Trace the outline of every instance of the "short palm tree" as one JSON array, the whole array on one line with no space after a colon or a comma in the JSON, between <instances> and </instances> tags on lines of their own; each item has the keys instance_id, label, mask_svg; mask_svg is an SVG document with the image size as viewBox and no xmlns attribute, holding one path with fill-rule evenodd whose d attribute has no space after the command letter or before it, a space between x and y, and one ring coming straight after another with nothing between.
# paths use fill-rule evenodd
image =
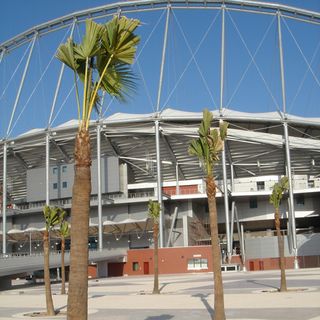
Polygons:
<instances>
[{"instance_id":1,"label":"short palm tree","mask_svg":"<svg viewBox=\"0 0 320 320\"><path fill-rule=\"evenodd\" d=\"M134 60L139 37L133 33L140 24L138 20L115 16L112 20L104 24L97 24L91 20L87 20L85 34L80 44L75 44L71 38L59 47L57 54L57 58L73 70L76 90L76 97L78 110L79 126L75 141L74 159L75 163L75 172L72 199L71 218L71 238L70 271L68 296L67 319L70 320L74 319L78 320L87 319L88 309L87 303L88 285L88 237L91 183L91 153L89 127L92 111L99 102L99 94L102 90L123 102L134 88L134 79L130 67ZM77 75L83 83L83 96L81 105L77 82Z\"/></svg>"},{"instance_id":2,"label":"short palm tree","mask_svg":"<svg viewBox=\"0 0 320 320\"><path fill-rule=\"evenodd\" d=\"M43 233L43 239L44 261L44 275L45 287L46 303L47 315L55 315L55 311L54 309L51 288L50 274L49 255L50 251L49 238L50 232L53 228L55 226L60 223L64 215L63 211L59 208L55 207L45 206L43 210L45 221L45 230Z\"/></svg>"},{"instance_id":3,"label":"short palm tree","mask_svg":"<svg viewBox=\"0 0 320 320\"><path fill-rule=\"evenodd\" d=\"M154 253L154 281L153 294L160 294L159 285L159 277L158 256L158 244L159 228L160 206L159 202L155 202L150 199L148 205L148 215L153 221L153 231Z\"/></svg>"},{"instance_id":4,"label":"short palm tree","mask_svg":"<svg viewBox=\"0 0 320 320\"><path fill-rule=\"evenodd\" d=\"M203 119L198 130L199 138L192 140L189 146L189 154L198 157L201 163L206 176L206 189L208 201L210 220L211 241L213 262L214 286L214 314L213 319L218 320L225 320L224 299L223 286L221 270L221 254L218 233L218 225L216 201L216 187L214 175L214 166L219 160L219 154L223 149L223 142L227 134L228 123L224 122L220 122L220 130L211 128L213 117L212 113L206 109L203 112Z\"/></svg>"},{"instance_id":5,"label":"short palm tree","mask_svg":"<svg viewBox=\"0 0 320 320\"><path fill-rule=\"evenodd\" d=\"M68 238L70 234L70 230L68 222L66 220L62 220L64 221L61 221L59 230L58 231L61 241L61 294L66 294L65 285L65 260L64 262L65 254L65 242L66 238Z\"/></svg>"},{"instance_id":6,"label":"short palm tree","mask_svg":"<svg viewBox=\"0 0 320 320\"><path fill-rule=\"evenodd\" d=\"M285 176L280 179L280 181L274 184L272 193L270 197L270 203L274 206L275 210L275 214L274 216L275 220L275 224L278 242L279 257L280 263L281 276L280 287L280 292L288 291L287 290L286 278L285 269L284 244L284 239L281 233L280 226L281 225L280 218L280 211L279 209L281 201L285 192L287 192L289 188L288 178Z\"/></svg>"}]
</instances>

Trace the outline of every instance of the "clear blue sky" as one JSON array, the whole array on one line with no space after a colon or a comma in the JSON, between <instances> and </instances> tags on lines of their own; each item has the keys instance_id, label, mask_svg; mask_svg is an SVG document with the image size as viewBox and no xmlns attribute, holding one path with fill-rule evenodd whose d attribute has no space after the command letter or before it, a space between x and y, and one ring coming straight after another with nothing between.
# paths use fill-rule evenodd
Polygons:
<instances>
[{"instance_id":1,"label":"clear blue sky","mask_svg":"<svg viewBox=\"0 0 320 320\"><path fill-rule=\"evenodd\" d=\"M190 15L176 12L171 18L163 87L160 108L171 107L191 111L199 111L206 107L214 110L219 104L220 58L220 16L215 13L208 15ZM226 16L227 25L226 36L226 60L224 105L232 109L253 112L276 111L275 103L281 104L278 53L276 43L276 23L268 17L246 17L233 13ZM318 101L320 101L319 78L320 80L320 27L293 23L289 21L283 27L285 45L284 46L287 92L287 108L289 113L306 116L320 117ZM139 78L138 93L128 105L121 106L113 102L105 114L108 115L118 111L131 113L142 112L153 112L156 103L163 34L164 15L161 19L161 12L139 17L145 23L140 29L141 39L139 64L134 67ZM115 1L91 0L5 0L1 2L0 43L34 26L76 11L103 5ZM53 91L47 88L55 88L59 68L56 61L56 66L48 70L48 76L38 87L28 105L30 121L18 121L12 135L18 134L34 127L45 127L52 101ZM21 113L23 120L24 105L39 76L49 62L63 34L64 30L59 39L47 37L50 45L41 40L32 64L32 72L39 74L33 75L26 85L15 118ZM4 134L6 124L10 118L10 106L12 106L19 81L18 74L0 101L1 114L0 125L0 137ZM0 96L23 52L22 48L6 65L0 67ZM280 0L276 2L320 12L320 0ZM76 116L75 107L63 115L59 114L54 124L57 125ZM191 58L190 48L194 53L201 39L205 39L196 55L196 63ZM70 87L64 86L58 103L62 104ZM252 62L248 50L253 54L260 46L255 58L259 71ZM148 39L158 18L160 22L153 35ZM305 58L310 62L314 75L308 68ZM71 100L67 100L68 108L75 103ZM204 38L209 29L213 34ZM41 112L36 108L39 104L43 106ZM212 24L213 19L217 20Z\"/></svg>"}]
</instances>

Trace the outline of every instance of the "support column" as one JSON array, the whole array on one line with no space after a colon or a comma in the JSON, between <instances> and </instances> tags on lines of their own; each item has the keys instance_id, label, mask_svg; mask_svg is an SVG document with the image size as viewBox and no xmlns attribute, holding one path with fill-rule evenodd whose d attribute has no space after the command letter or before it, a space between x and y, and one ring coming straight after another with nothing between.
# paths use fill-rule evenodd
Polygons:
<instances>
[{"instance_id":1,"label":"support column","mask_svg":"<svg viewBox=\"0 0 320 320\"><path fill-rule=\"evenodd\" d=\"M6 224L7 194L7 142L4 142L3 147L3 174L2 193L3 191L2 198L2 240L2 251L3 255L6 255L7 251L7 241L6 237L7 231Z\"/></svg>"},{"instance_id":2,"label":"support column","mask_svg":"<svg viewBox=\"0 0 320 320\"><path fill-rule=\"evenodd\" d=\"M102 211L102 200L101 179L101 126L99 122L97 125L97 172L98 178L97 176L98 186L98 247L100 251L103 249L103 232Z\"/></svg>"},{"instance_id":3,"label":"support column","mask_svg":"<svg viewBox=\"0 0 320 320\"><path fill-rule=\"evenodd\" d=\"M284 133L286 156L286 164L287 172L289 183L289 221L291 222L292 230L292 242L294 258L294 268L297 269L299 268L297 256L298 252L297 251L296 228L295 221L295 211L294 207L293 186L292 180L291 161L290 152L289 139L288 128L286 120L286 99L285 76L284 72L283 49L282 42L281 19L281 14L279 10L277 14L278 26L278 35L279 49L280 69L281 81L282 97L284 120L283 125L284 129Z\"/></svg>"},{"instance_id":4,"label":"support column","mask_svg":"<svg viewBox=\"0 0 320 320\"><path fill-rule=\"evenodd\" d=\"M160 69L159 84L158 90L157 101L156 109L157 113L160 111L160 104L162 88L163 80L163 74L165 62L166 53L167 41L168 32L169 22L170 12L171 8L168 4L167 10L166 21L164 35L164 40L163 44L162 57Z\"/></svg>"},{"instance_id":5,"label":"support column","mask_svg":"<svg viewBox=\"0 0 320 320\"><path fill-rule=\"evenodd\" d=\"M160 248L164 247L164 222L163 224L164 216L164 211L162 197L162 185L161 168L160 145L160 141L159 122L157 119L155 122L156 152L157 168L157 198L160 205L159 229L159 246ZM163 75L165 62L167 42L168 33L169 21L171 7L169 4L167 7L166 22L165 26L163 46L161 63L160 70L159 83L157 99L156 111L158 117L160 110L160 104L162 88L163 80Z\"/></svg>"},{"instance_id":6,"label":"support column","mask_svg":"<svg viewBox=\"0 0 320 320\"><path fill-rule=\"evenodd\" d=\"M297 244L296 230L295 215L294 201L293 188L292 178L291 161L289 139L287 123L285 122L283 123L284 129L285 146L286 154L286 164L289 186L289 217L288 217L291 225L292 245L293 252L294 256L294 267L295 269L299 269L298 260L297 255L298 257Z\"/></svg>"},{"instance_id":7,"label":"support column","mask_svg":"<svg viewBox=\"0 0 320 320\"><path fill-rule=\"evenodd\" d=\"M233 192L235 191L234 184L234 166L231 162L230 166L231 180L231 191Z\"/></svg>"},{"instance_id":8,"label":"support column","mask_svg":"<svg viewBox=\"0 0 320 320\"><path fill-rule=\"evenodd\" d=\"M46 172L45 174L46 188L46 205L49 206L50 204L50 165L50 134L48 131L46 134L46 164L45 168Z\"/></svg>"},{"instance_id":9,"label":"support column","mask_svg":"<svg viewBox=\"0 0 320 320\"><path fill-rule=\"evenodd\" d=\"M227 177L226 162L225 149L223 149L222 154L222 158L223 178L224 200L225 218L226 233L227 243L227 251L228 263L229 263L231 258L232 252L232 247L231 249L232 243L230 231L229 212L229 199L228 194Z\"/></svg>"},{"instance_id":10,"label":"support column","mask_svg":"<svg viewBox=\"0 0 320 320\"><path fill-rule=\"evenodd\" d=\"M8 127L7 128L7 137L9 136L12 124L16 109L20 99L21 94L25 79L29 66L31 58L33 51L34 45L37 38L37 34L36 33L33 39L27 60L23 73L18 90L16 97L11 115L11 116Z\"/></svg>"},{"instance_id":11,"label":"support column","mask_svg":"<svg viewBox=\"0 0 320 320\"><path fill-rule=\"evenodd\" d=\"M63 62L60 69L60 71L59 76L55 92L52 105L48 122L48 129L51 125L52 119L54 110L56 105L58 95L60 90L62 79L64 72L65 68L65 64ZM72 26L70 34L71 39L73 37L74 29L76 24L76 20L75 20L72 25Z\"/></svg>"},{"instance_id":12,"label":"support column","mask_svg":"<svg viewBox=\"0 0 320 320\"><path fill-rule=\"evenodd\" d=\"M179 170L178 163L176 163L176 173L175 171L176 175L176 194L178 195L180 194L179 179Z\"/></svg>"},{"instance_id":13,"label":"support column","mask_svg":"<svg viewBox=\"0 0 320 320\"><path fill-rule=\"evenodd\" d=\"M243 271L246 271L246 264L245 247L244 232L244 228L242 223L240 227L241 233L241 251L243 266Z\"/></svg>"},{"instance_id":14,"label":"support column","mask_svg":"<svg viewBox=\"0 0 320 320\"><path fill-rule=\"evenodd\" d=\"M159 244L160 248L164 247L164 222L163 224L164 216L164 211L162 197L162 186L161 167L160 146L160 137L159 126L159 122L157 119L155 122L156 149L157 170L157 198L160 205L159 229L159 233L160 237L159 238L160 242Z\"/></svg>"},{"instance_id":15,"label":"support column","mask_svg":"<svg viewBox=\"0 0 320 320\"><path fill-rule=\"evenodd\" d=\"M231 257L232 253L231 242L230 230L229 221L229 208L228 199L227 176L226 163L225 142L224 144L222 154L223 181L224 191L224 198L225 220L226 231L227 247L227 252L228 262L230 262ZM225 5L222 5L222 11L221 9L222 14L221 37L221 52L220 71L221 69L220 78L220 117L222 117L223 102L224 88L224 67L225 61L224 63L225 55Z\"/></svg>"}]
</instances>

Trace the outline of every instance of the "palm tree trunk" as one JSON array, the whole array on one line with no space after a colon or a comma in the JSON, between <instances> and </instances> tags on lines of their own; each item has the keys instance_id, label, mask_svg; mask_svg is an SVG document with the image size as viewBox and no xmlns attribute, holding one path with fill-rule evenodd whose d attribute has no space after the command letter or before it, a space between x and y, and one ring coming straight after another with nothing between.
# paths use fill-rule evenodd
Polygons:
<instances>
[{"instance_id":1,"label":"palm tree trunk","mask_svg":"<svg viewBox=\"0 0 320 320\"><path fill-rule=\"evenodd\" d=\"M279 208L275 208L275 224L278 241L279 256L280 266L281 275L280 292L288 291L287 290L286 277L285 270L285 266L284 247L284 240L280 230L280 217Z\"/></svg>"},{"instance_id":2,"label":"palm tree trunk","mask_svg":"<svg viewBox=\"0 0 320 320\"><path fill-rule=\"evenodd\" d=\"M159 228L159 224L156 222L154 222L153 232L154 248L154 281L153 294L160 294L159 287L159 278L158 259L158 240Z\"/></svg>"},{"instance_id":3,"label":"palm tree trunk","mask_svg":"<svg viewBox=\"0 0 320 320\"><path fill-rule=\"evenodd\" d=\"M66 294L65 285L65 263L64 259L65 253L65 239L63 236L61 239L61 295Z\"/></svg>"},{"instance_id":4,"label":"palm tree trunk","mask_svg":"<svg viewBox=\"0 0 320 320\"><path fill-rule=\"evenodd\" d=\"M212 176L208 176L206 181L208 202L210 219L211 242L212 250L213 271L214 281L214 314L212 319L217 320L225 320L224 299L223 284L222 280L221 267L221 254L219 242L218 231L218 224L216 202L216 187L214 179Z\"/></svg>"},{"instance_id":5,"label":"palm tree trunk","mask_svg":"<svg viewBox=\"0 0 320 320\"><path fill-rule=\"evenodd\" d=\"M70 271L68 295L68 301L67 320L87 320L88 308L88 240L89 216L90 205L91 183L91 172L90 170L91 162L90 141L89 130L81 129L76 136L75 147L75 173L72 198L71 221L71 234Z\"/></svg>"},{"instance_id":6,"label":"palm tree trunk","mask_svg":"<svg viewBox=\"0 0 320 320\"><path fill-rule=\"evenodd\" d=\"M51 290L50 274L49 259L49 233L46 229L46 231L44 231L43 239L44 255L44 275L45 287L46 303L47 315L51 315L49 316L55 315Z\"/></svg>"}]
</instances>

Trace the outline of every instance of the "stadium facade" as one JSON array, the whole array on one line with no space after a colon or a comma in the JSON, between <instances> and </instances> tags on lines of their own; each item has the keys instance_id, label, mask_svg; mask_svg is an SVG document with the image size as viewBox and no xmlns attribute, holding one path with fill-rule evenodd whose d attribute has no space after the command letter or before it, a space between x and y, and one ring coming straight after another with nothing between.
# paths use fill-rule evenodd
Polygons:
<instances>
[{"instance_id":1,"label":"stadium facade","mask_svg":"<svg viewBox=\"0 0 320 320\"><path fill-rule=\"evenodd\" d=\"M123 269L124 261L110 261L112 270L119 264L124 273L141 272L146 258L146 250L136 250L152 248L152 224L147 215L147 204L149 199L157 200L159 196L162 202L161 237L161 247L177 248L176 257L188 247L188 253L181 266L183 270L208 270L209 252L198 254L202 247L210 244L208 210L204 178L199 162L188 154L188 144L196 134L203 114L167 109L159 114L116 114L91 125L91 141L93 150L91 211L90 216L90 248L132 250L133 261ZM320 207L319 203L320 181L318 170L320 142L312 137L319 136L319 120L310 118L285 117L280 113L248 114L225 109L222 114L214 112L214 127L222 119L230 123L224 154L216 168L219 231L223 256L234 256L232 261L239 263L241 255L249 270L275 268L277 251L274 222L274 209L268 200L273 186L282 176L291 174L292 188L281 205L282 229L286 239L286 256L290 267L299 262L300 266L319 266L319 247ZM47 201L51 204L70 210L73 174L72 153L77 123L72 121L48 131L41 129L31 131L5 143L7 181L11 183L7 193L5 216L7 232L6 253L35 253L41 251L41 240L37 237L44 225L42 210ZM59 251L59 240L53 236L51 249ZM107 261L99 262L101 274L106 274Z\"/></svg>"}]
</instances>

